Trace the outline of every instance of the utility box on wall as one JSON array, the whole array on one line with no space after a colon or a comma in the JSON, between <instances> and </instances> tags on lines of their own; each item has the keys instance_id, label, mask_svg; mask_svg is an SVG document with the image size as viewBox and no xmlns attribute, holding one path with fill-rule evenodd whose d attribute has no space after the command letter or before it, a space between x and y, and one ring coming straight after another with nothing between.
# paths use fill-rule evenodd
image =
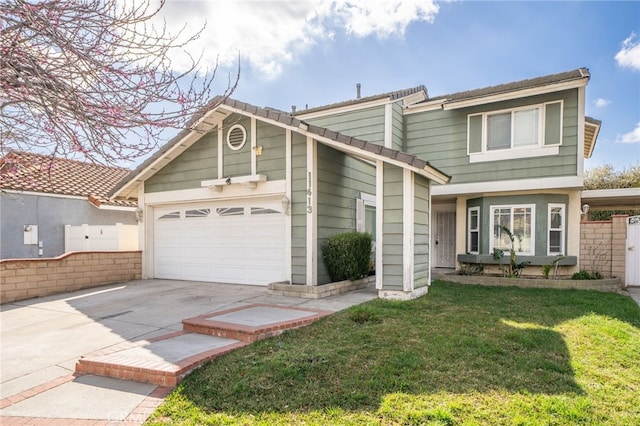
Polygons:
<instances>
[{"instance_id":1,"label":"utility box on wall","mask_svg":"<svg viewBox=\"0 0 640 426\"><path fill-rule=\"evenodd\" d=\"M37 245L38 243L38 227L37 225L27 224L28 225L24 225L23 229L24 237L24 244L27 245Z\"/></svg>"},{"instance_id":2,"label":"utility box on wall","mask_svg":"<svg viewBox=\"0 0 640 426\"><path fill-rule=\"evenodd\" d=\"M78 251L117 251L138 250L138 225L125 225L118 223L115 225L87 225L85 224L78 226L65 225L65 252Z\"/></svg>"}]
</instances>

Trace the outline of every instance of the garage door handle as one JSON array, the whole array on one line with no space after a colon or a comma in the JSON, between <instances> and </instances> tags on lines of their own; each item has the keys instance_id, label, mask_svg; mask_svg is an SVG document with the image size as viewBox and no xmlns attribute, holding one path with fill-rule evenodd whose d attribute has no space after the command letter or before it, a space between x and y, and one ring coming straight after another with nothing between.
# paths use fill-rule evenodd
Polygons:
<instances>
[{"instance_id":1,"label":"garage door handle","mask_svg":"<svg viewBox=\"0 0 640 426\"><path fill-rule=\"evenodd\" d=\"M633 251L635 250L635 246L630 246L629 248L628 246L628 251Z\"/></svg>"}]
</instances>

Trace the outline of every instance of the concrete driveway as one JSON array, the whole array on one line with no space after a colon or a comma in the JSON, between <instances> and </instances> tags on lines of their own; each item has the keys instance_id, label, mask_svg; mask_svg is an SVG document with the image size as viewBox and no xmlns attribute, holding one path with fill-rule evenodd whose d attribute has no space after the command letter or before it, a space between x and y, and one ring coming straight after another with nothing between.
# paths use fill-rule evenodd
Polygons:
<instances>
[{"instance_id":1,"label":"concrete driveway","mask_svg":"<svg viewBox=\"0 0 640 426\"><path fill-rule=\"evenodd\" d=\"M131 424L142 423L170 390L159 386L90 375L74 376L75 364L85 354L109 348L127 341L138 341L182 330L182 320L211 312L259 303L335 311L376 298L376 290L369 288L320 300L312 300L268 295L265 287L165 280L141 280L2 305L0 315L1 348L0 353L0 421L3 425L16 424L68 424L72 418L75 424Z\"/></svg>"}]
</instances>

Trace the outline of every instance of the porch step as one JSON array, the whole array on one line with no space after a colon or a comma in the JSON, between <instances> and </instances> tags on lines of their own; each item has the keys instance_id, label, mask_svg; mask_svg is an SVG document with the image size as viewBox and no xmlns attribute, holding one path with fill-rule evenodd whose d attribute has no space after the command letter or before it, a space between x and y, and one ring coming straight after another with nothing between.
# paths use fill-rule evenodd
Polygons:
<instances>
[{"instance_id":1,"label":"porch step","mask_svg":"<svg viewBox=\"0 0 640 426\"><path fill-rule=\"evenodd\" d=\"M255 304L246 306L207 314L183 320L183 330L196 333L237 340L249 343L281 334L286 330L304 326L332 313L333 312L294 307L259 304Z\"/></svg>"},{"instance_id":2,"label":"porch step","mask_svg":"<svg viewBox=\"0 0 640 426\"><path fill-rule=\"evenodd\" d=\"M288 329L297 328L311 323L331 313L327 311L273 305L253 304L223 311L219 311L183 320L183 330L155 338L133 342L126 342L83 356L76 364L76 372L173 387L179 383L187 374L207 361L258 340L278 335Z\"/></svg>"},{"instance_id":3,"label":"porch step","mask_svg":"<svg viewBox=\"0 0 640 426\"><path fill-rule=\"evenodd\" d=\"M190 333L182 331L173 333L153 339L131 342L125 342L102 351L98 351L80 358L76 364L75 372L96 375L173 387L183 379L187 374L207 361L248 344L235 340Z\"/></svg>"}]
</instances>

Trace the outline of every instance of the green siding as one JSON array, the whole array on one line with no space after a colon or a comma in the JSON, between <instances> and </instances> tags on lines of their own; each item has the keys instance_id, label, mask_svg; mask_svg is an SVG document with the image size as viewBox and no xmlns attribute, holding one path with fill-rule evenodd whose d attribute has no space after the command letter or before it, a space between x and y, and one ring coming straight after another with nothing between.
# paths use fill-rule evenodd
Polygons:
<instances>
[{"instance_id":1,"label":"green siding","mask_svg":"<svg viewBox=\"0 0 640 426\"><path fill-rule=\"evenodd\" d=\"M306 209L307 197L307 156L306 137L296 133L292 133L292 169L291 198L292 246L291 253L292 275L292 283L306 284L306 227L307 213Z\"/></svg>"},{"instance_id":2,"label":"green siding","mask_svg":"<svg viewBox=\"0 0 640 426\"><path fill-rule=\"evenodd\" d=\"M404 132L404 119L402 114L403 112L402 104L399 102L395 102L397 103L392 104L392 148L397 150L404 151L405 149Z\"/></svg>"},{"instance_id":3,"label":"green siding","mask_svg":"<svg viewBox=\"0 0 640 426\"><path fill-rule=\"evenodd\" d=\"M429 284L429 244L430 240L429 225L429 182L427 178L418 175L414 175L415 180L414 183L414 288L419 288Z\"/></svg>"},{"instance_id":4,"label":"green siding","mask_svg":"<svg viewBox=\"0 0 640 426\"><path fill-rule=\"evenodd\" d=\"M204 136L145 182L145 192L149 193L154 192L200 188L203 180L218 179L218 131L214 130ZM223 140L223 176L243 176L251 174L251 119L237 115L232 115L225 120L223 126L224 135ZM256 127L256 143L263 148L262 155L256 157L256 173L266 175L269 181L286 179L286 160L285 156L286 148L286 142L285 129L258 121ZM226 132L233 124L242 124L247 132L247 141L243 148L237 151L231 150L226 144ZM300 136L302 140L306 139Z\"/></svg>"},{"instance_id":5,"label":"green siding","mask_svg":"<svg viewBox=\"0 0 640 426\"><path fill-rule=\"evenodd\" d=\"M445 171L452 176L451 184L532 178L577 175L577 152L578 98L577 89L510 101L454 110L438 110L406 115L405 120L407 143L407 152L429 161L434 166ZM562 146L559 147L560 155L475 163L470 163L467 153L467 116L473 114L548 102L563 100Z\"/></svg>"},{"instance_id":6,"label":"green siding","mask_svg":"<svg viewBox=\"0 0 640 426\"><path fill-rule=\"evenodd\" d=\"M328 128L332 130L337 131L349 136L360 138L373 143L384 144L384 119L385 115L384 106L380 106L371 108L342 113L324 117L305 119L304 120L312 124Z\"/></svg>"},{"instance_id":7,"label":"green siding","mask_svg":"<svg viewBox=\"0 0 640 426\"><path fill-rule=\"evenodd\" d=\"M235 114L233 114L224 120L223 127L224 134L223 149L224 162L223 169L223 173L225 177L230 176L245 176L251 174L251 131L250 118ZM241 149L234 151L227 145L226 140L227 132L234 124L240 124L244 126L247 136L247 142Z\"/></svg>"},{"instance_id":8,"label":"green siding","mask_svg":"<svg viewBox=\"0 0 640 426\"><path fill-rule=\"evenodd\" d=\"M257 173L267 175L270 180L282 180L286 178L286 160L285 156L286 146L286 130L282 128L258 121L256 130L257 136L257 146L262 147L262 155L258 156L256 162Z\"/></svg>"},{"instance_id":9,"label":"green siding","mask_svg":"<svg viewBox=\"0 0 640 426\"><path fill-rule=\"evenodd\" d=\"M478 153L482 151L482 115L469 116L469 144L468 149L469 153Z\"/></svg>"},{"instance_id":10,"label":"green siding","mask_svg":"<svg viewBox=\"0 0 640 426\"><path fill-rule=\"evenodd\" d=\"M544 141L545 145L556 145L560 143L561 129L561 103L555 103L553 104L547 104L545 112L545 139Z\"/></svg>"},{"instance_id":11,"label":"green siding","mask_svg":"<svg viewBox=\"0 0 640 426\"><path fill-rule=\"evenodd\" d=\"M490 239L492 234L490 227L491 217L491 206L502 205L531 204L535 204L535 256L546 256L547 252L548 204L565 204L565 215L568 215L568 205L569 199L568 195L558 194L536 194L534 195L520 195L497 197L486 197L467 200L467 215L470 207L480 206L480 254L489 254ZM565 246L566 248L568 233L565 228ZM568 217L565 217L565 224L569 222ZM465 229L468 225L467 220L465 222ZM464 240L468 239L468 233Z\"/></svg>"},{"instance_id":12,"label":"green siding","mask_svg":"<svg viewBox=\"0 0 640 426\"><path fill-rule=\"evenodd\" d=\"M387 290L403 290L403 170L397 167L385 164L384 167L384 181L383 185L384 195L383 210L384 208L383 223L383 288Z\"/></svg>"},{"instance_id":13,"label":"green siding","mask_svg":"<svg viewBox=\"0 0 640 426\"><path fill-rule=\"evenodd\" d=\"M376 173L375 166L318 143L317 152L317 226L318 248L318 284L330 283L330 278L322 261L322 246L327 238L337 233L356 230L356 200L363 193L375 194L375 185Z\"/></svg>"},{"instance_id":14,"label":"green siding","mask_svg":"<svg viewBox=\"0 0 640 426\"><path fill-rule=\"evenodd\" d=\"M145 192L149 193L196 188L200 188L202 180L216 179L218 176L217 163L217 131L208 133L145 182Z\"/></svg>"}]
</instances>

